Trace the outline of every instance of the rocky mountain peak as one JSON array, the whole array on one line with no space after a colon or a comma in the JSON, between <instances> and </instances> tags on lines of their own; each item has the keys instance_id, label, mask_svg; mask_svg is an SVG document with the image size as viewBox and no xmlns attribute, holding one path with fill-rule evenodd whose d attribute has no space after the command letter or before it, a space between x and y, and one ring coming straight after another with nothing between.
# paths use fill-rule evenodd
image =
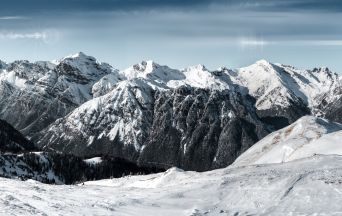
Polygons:
<instances>
[{"instance_id":1,"label":"rocky mountain peak","mask_svg":"<svg viewBox=\"0 0 342 216\"><path fill-rule=\"evenodd\" d=\"M86 54L82 52L78 52L76 53L65 57L61 60L65 60L67 59L72 60L76 60L91 61L96 61L96 59L94 57L86 55Z\"/></svg>"},{"instance_id":2,"label":"rocky mountain peak","mask_svg":"<svg viewBox=\"0 0 342 216\"><path fill-rule=\"evenodd\" d=\"M191 66L185 69L185 71L195 70L200 72L209 71L205 66L206 65L201 64L197 64L199 65Z\"/></svg>"},{"instance_id":3,"label":"rocky mountain peak","mask_svg":"<svg viewBox=\"0 0 342 216\"><path fill-rule=\"evenodd\" d=\"M255 64L262 65L270 65L273 64L268 61L264 59L261 59L257 61L256 60Z\"/></svg>"},{"instance_id":4,"label":"rocky mountain peak","mask_svg":"<svg viewBox=\"0 0 342 216\"><path fill-rule=\"evenodd\" d=\"M159 67L160 65L151 60L145 60L141 62L141 63L133 65L134 70L147 73L151 72L155 69Z\"/></svg>"},{"instance_id":5,"label":"rocky mountain peak","mask_svg":"<svg viewBox=\"0 0 342 216\"><path fill-rule=\"evenodd\" d=\"M57 64L56 69L59 75L62 75L66 76L68 80L74 82L84 84L88 83L92 81L96 81L100 78L107 74L111 73L114 69L108 64L99 62L92 56L88 56L81 52L68 56L60 60Z\"/></svg>"},{"instance_id":6,"label":"rocky mountain peak","mask_svg":"<svg viewBox=\"0 0 342 216\"><path fill-rule=\"evenodd\" d=\"M333 72L327 67L320 67L318 68L314 68L312 71L313 74L321 79L324 79L325 82L327 80L332 81L338 81L339 79L339 78L338 74Z\"/></svg>"}]
</instances>

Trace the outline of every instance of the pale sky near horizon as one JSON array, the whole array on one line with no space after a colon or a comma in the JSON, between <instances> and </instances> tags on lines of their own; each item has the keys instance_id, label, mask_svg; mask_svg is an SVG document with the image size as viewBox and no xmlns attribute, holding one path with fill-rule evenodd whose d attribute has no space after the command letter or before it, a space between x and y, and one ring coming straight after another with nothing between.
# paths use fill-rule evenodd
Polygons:
<instances>
[{"instance_id":1,"label":"pale sky near horizon","mask_svg":"<svg viewBox=\"0 0 342 216\"><path fill-rule=\"evenodd\" d=\"M215 69L221 66L235 68L248 65L260 59L292 65L301 68L311 68L321 66L326 66L336 72L342 73L342 1L334 0L290 0L286 1L264 0L163 0L49 0L2 0L0 10L0 59L8 62L18 59L27 59L32 61L58 59L70 54L80 51L95 57L100 61L108 62L116 68L123 69L131 65L145 60L152 59L161 64L176 68L183 68L190 65L203 64L210 69Z\"/></svg>"}]
</instances>

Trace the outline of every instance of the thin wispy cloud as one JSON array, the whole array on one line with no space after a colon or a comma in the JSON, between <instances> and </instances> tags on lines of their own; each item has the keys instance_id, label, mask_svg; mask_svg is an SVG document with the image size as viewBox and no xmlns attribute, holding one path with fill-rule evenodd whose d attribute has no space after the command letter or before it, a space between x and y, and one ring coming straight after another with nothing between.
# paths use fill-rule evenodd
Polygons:
<instances>
[{"instance_id":1,"label":"thin wispy cloud","mask_svg":"<svg viewBox=\"0 0 342 216\"><path fill-rule=\"evenodd\" d=\"M47 34L45 32L41 32L25 33L18 33L10 32L8 33L0 33L0 39L33 39L37 40L41 39L43 40L47 39Z\"/></svg>"},{"instance_id":2,"label":"thin wispy cloud","mask_svg":"<svg viewBox=\"0 0 342 216\"><path fill-rule=\"evenodd\" d=\"M342 40L278 40L280 41L274 40L268 40L248 39L240 39L238 44L242 47L261 47L269 45L286 46L342 46Z\"/></svg>"},{"instance_id":3,"label":"thin wispy cloud","mask_svg":"<svg viewBox=\"0 0 342 216\"><path fill-rule=\"evenodd\" d=\"M263 39L253 38L240 38L239 40L238 38L238 43L237 43L242 50L249 49L259 49L263 50L263 48L267 45L273 44L273 42L264 40Z\"/></svg>"},{"instance_id":4,"label":"thin wispy cloud","mask_svg":"<svg viewBox=\"0 0 342 216\"><path fill-rule=\"evenodd\" d=\"M308 40L306 41L296 41L296 44L308 45L315 46L342 46L342 40Z\"/></svg>"},{"instance_id":5,"label":"thin wispy cloud","mask_svg":"<svg viewBox=\"0 0 342 216\"><path fill-rule=\"evenodd\" d=\"M53 44L57 43L60 39L61 35L60 31L58 31L54 29L47 29L42 31L28 32L4 32L0 32L0 40L36 40L41 41L46 44Z\"/></svg>"},{"instance_id":6,"label":"thin wispy cloud","mask_svg":"<svg viewBox=\"0 0 342 216\"><path fill-rule=\"evenodd\" d=\"M342 62L338 60L342 51L342 25L340 21L342 17L342 0L289 0L285 1L267 0L183 0L162 1L158 0L101 0L101 2L93 0L35 0L31 1L23 0L4 0L0 8L0 58L14 60L18 58L17 50L21 50L21 55L28 59L52 59L80 50L86 52L112 64L119 68L123 68L143 58L153 59L157 61L164 62L179 68L192 64L203 63L209 67L216 68L228 61L230 65L241 66L261 58L276 62L285 62L300 66L315 66L317 62L342 71ZM36 54L32 56L32 50L36 50Z\"/></svg>"},{"instance_id":7,"label":"thin wispy cloud","mask_svg":"<svg viewBox=\"0 0 342 216\"><path fill-rule=\"evenodd\" d=\"M264 46L270 44L270 42L268 41L263 40L251 39L240 39L239 42L240 45L243 46Z\"/></svg>"},{"instance_id":8,"label":"thin wispy cloud","mask_svg":"<svg viewBox=\"0 0 342 216\"><path fill-rule=\"evenodd\" d=\"M21 20L26 19L26 17L20 16L0 16L0 20Z\"/></svg>"}]
</instances>

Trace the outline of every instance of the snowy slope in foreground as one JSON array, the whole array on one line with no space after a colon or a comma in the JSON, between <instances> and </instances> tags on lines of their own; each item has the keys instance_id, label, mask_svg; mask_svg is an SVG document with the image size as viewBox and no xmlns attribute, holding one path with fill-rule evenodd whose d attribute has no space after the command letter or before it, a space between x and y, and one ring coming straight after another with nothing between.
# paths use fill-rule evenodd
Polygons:
<instances>
[{"instance_id":1,"label":"snowy slope in foreground","mask_svg":"<svg viewBox=\"0 0 342 216\"><path fill-rule=\"evenodd\" d=\"M316 154L337 154L342 155L342 125L337 123L330 122L324 119L311 116L304 116L289 126L270 134L258 142L237 158L233 165L240 166L256 164L277 163L281 163L312 156Z\"/></svg>"},{"instance_id":2,"label":"snowy slope in foreground","mask_svg":"<svg viewBox=\"0 0 342 216\"><path fill-rule=\"evenodd\" d=\"M192 172L183 172L174 168L164 173L142 176L128 177L117 179L88 182L84 185L74 186L61 186L47 185L32 181L24 182L0 178L1 189L0 198L0 215L141 215L274 215L342 215L342 156L314 156L314 157L281 164L259 165L240 168L229 168L202 173Z\"/></svg>"}]
</instances>

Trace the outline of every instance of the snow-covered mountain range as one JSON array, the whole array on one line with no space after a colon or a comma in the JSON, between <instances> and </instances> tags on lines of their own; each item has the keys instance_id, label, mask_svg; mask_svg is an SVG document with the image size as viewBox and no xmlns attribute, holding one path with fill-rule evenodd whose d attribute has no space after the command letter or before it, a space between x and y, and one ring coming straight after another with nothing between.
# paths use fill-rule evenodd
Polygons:
<instances>
[{"instance_id":1,"label":"snow-covered mountain range","mask_svg":"<svg viewBox=\"0 0 342 216\"><path fill-rule=\"evenodd\" d=\"M237 69L221 68L212 72L200 65L181 70L172 69L147 60L122 71L117 70L82 53L78 53L58 61L30 63L24 60L11 63L1 63L0 82L1 95L0 104L0 117L13 124L15 128L0 119L0 182L2 186L0 197L0 215L219 215L341 215L342 189L342 135L341 108L342 98L340 77L326 68L303 70L262 60L248 67ZM163 171L152 166L167 168L175 166L188 170L209 171L205 172L184 171L178 167L156 174L132 176L130 174L145 174ZM74 185L48 185L40 183L69 184L82 183ZM15 127L24 133L26 138Z\"/></svg>"},{"instance_id":2,"label":"snow-covered mountain range","mask_svg":"<svg viewBox=\"0 0 342 216\"><path fill-rule=\"evenodd\" d=\"M112 73L114 69L107 64L99 63L92 57L87 56L82 53L66 57L58 61L48 62L37 62L33 63L26 61L17 61L8 64L1 69L0 78L0 106L1 118L5 120L22 132L30 137L45 128L57 119L66 115L71 111L85 102L92 99L92 88L95 83L105 75Z\"/></svg>"},{"instance_id":3,"label":"snow-covered mountain range","mask_svg":"<svg viewBox=\"0 0 342 216\"><path fill-rule=\"evenodd\" d=\"M229 165L242 153L259 140L271 132L291 124L304 115L312 115L329 118L329 120L341 122L341 81L338 75L327 68L315 68L311 70L300 70L288 65L274 64L261 60L247 67L236 69L228 69L224 67L212 71L201 65L179 70L160 65L152 61L143 61L124 70L118 70L107 64L99 62L94 58L80 52L57 61L41 62L16 61L12 63L1 63L0 80L0 118L10 123L44 150L51 150L83 156L91 156L99 154L107 154L134 160L141 164L152 164L168 168L175 165L185 169L198 170L208 170Z\"/></svg>"}]
</instances>

